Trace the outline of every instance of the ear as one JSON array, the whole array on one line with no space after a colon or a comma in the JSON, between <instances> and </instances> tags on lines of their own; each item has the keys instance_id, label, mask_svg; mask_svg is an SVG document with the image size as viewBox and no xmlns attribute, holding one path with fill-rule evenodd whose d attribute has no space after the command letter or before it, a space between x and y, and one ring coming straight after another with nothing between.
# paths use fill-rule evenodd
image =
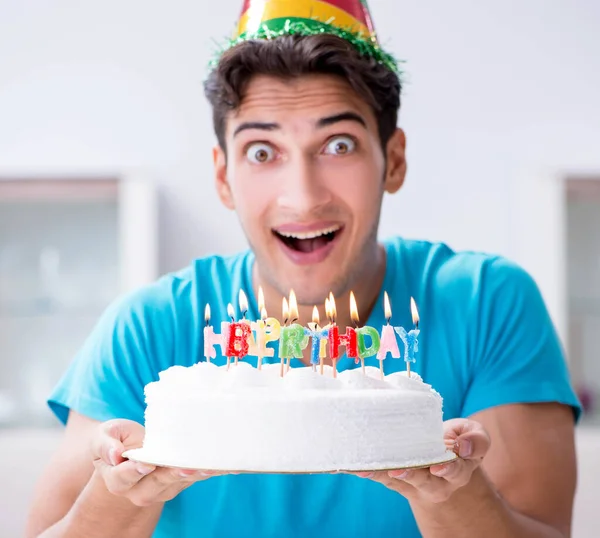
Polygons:
<instances>
[{"instance_id":1,"label":"ear","mask_svg":"<svg viewBox=\"0 0 600 538\"><path fill-rule=\"evenodd\" d=\"M387 160L387 165L384 189L391 194L395 193L403 186L407 170L407 166L405 154L406 144L406 137L404 131L398 127L387 144L386 152Z\"/></svg>"},{"instance_id":2,"label":"ear","mask_svg":"<svg viewBox=\"0 0 600 538\"><path fill-rule=\"evenodd\" d=\"M227 178L227 159L224 150L218 145L213 148L213 157L215 177L215 183L218 195L224 206L231 210L235 210L235 206L230 185Z\"/></svg>"}]
</instances>

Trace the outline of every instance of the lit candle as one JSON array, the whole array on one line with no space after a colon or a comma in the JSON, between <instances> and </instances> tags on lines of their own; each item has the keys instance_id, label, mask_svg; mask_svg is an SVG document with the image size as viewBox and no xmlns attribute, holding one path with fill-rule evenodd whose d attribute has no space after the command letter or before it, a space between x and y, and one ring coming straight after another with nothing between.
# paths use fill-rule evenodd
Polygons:
<instances>
[{"instance_id":1,"label":"lit candle","mask_svg":"<svg viewBox=\"0 0 600 538\"><path fill-rule=\"evenodd\" d=\"M226 347L229 336L229 332L230 324L227 322L221 322L221 334L216 334L210 324L211 314L210 304L206 304L205 311L205 325L203 333L204 337L204 355L208 362L212 359L216 358L216 351L215 346L219 345L223 353L225 354Z\"/></svg>"},{"instance_id":2,"label":"lit candle","mask_svg":"<svg viewBox=\"0 0 600 538\"><path fill-rule=\"evenodd\" d=\"M330 319L331 327L329 330L329 350L333 365L333 376L337 378L337 361L339 357L339 346L345 346L347 358L355 358L358 356L357 349L356 329L347 326L345 334L341 335L339 333L339 329L336 323L337 313L335 299L331 293L329 302L330 310Z\"/></svg>"},{"instance_id":3,"label":"lit candle","mask_svg":"<svg viewBox=\"0 0 600 538\"><path fill-rule=\"evenodd\" d=\"M416 362L415 353L418 352L418 337L420 333L418 327L419 321L419 317L415 301L411 297L411 310L413 321L415 328L408 333L403 327L395 327L394 329L404 343L404 359L406 364L408 377L410 377L411 371L411 363Z\"/></svg>"},{"instance_id":4,"label":"lit candle","mask_svg":"<svg viewBox=\"0 0 600 538\"><path fill-rule=\"evenodd\" d=\"M281 332L280 355L283 360L288 359L287 369L289 369L292 358L303 359L303 350L308 346L308 337L305 336L304 329L301 325L295 323L298 319L298 308L295 293L291 289L289 303L285 302L283 304L284 321L287 315L290 325L281 328ZM281 374L283 375L283 362ZM286 312L286 306L290 309Z\"/></svg>"},{"instance_id":5,"label":"lit candle","mask_svg":"<svg viewBox=\"0 0 600 538\"><path fill-rule=\"evenodd\" d=\"M269 350L266 346L267 342L267 324L268 318L265 306L262 287L259 287L258 298L258 305L261 319L251 323L251 328L256 334L256 339L252 338L254 345L254 353L252 353L252 341L249 346L250 350L249 354L256 355L258 359L257 366L260 371L262 368L262 360L264 356L273 356L273 349Z\"/></svg>"},{"instance_id":6,"label":"lit candle","mask_svg":"<svg viewBox=\"0 0 600 538\"><path fill-rule=\"evenodd\" d=\"M377 357L380 363L380 368L382 379L384 375L383 362L386 358L389 352L393 358L400 358L400 353L394 329L390 324L392 313L390 302L386 291L384 294L384 307L387 324L382 327L382 332L381 337L380 348L377 354Z\"/></svg>"},{"instance_id":7,"label":"lit candle","mask_svg":"<svg viewBox=\"0 0 600 538\"><path fill-rule=\"evenodd\" d=\"M242 288L241 290L240 288L238 301L242 318L239 323L245 324L251 329L248 332L248 336L246 340L248 344L248 349L246 355L254 356L258 356L256 343L251 327L251 322L247 319L248 305L248 300L246 295ZM235 365L237 366L239 357L235 356Z\"/></svg>"},{"instance_id":8,"label":"lit candle","mask_svg":"<svg viewBox=\"0 0 600 538\"><path fill-rule=\"evenodd\" d=\"M407 366L407 371L409 377L410 375L410 364L416 362L415 354L418 352L418 337L421 331L418 329L419 323L419 316L416 304L414 298L411 297L411 311L414 327L414 329L410 331L407 336L407 347L406 351L407 355L405 359Z\"/></svg>"},{"instance_id":9,"label":"lit candle","mask_svg":"<svg viewBox=\"0 0 600 538\"><path fill-rule=\"evenodd\" d=\"M310 361L313 366L313 370L315 370L317 364L321 363L321 373L322 371L324 354L323 356L322 351L326 345L328 334L328 330L321 330L319 314L317 307L314 305L312 317L312 323L309 323L309 328L303 330L306 336L312 338L311 357Z\"/></svg>"},{"instance_id":10,"label":"lit candle","mask_svg":"<svg viewBox=\"0 0 600 538\"><path fill-rule=\"evenodd\" d=\"M233 306L230 303L227 308L228 314L232 321L229 328L226 350L228 369L232 357L235 358L236 365L239 358L244 358L248 353L249 347L248 342L248 338L251 332L251 329L249 325L243 322L235 323L235 314Z\"/></svg>"},{"instance_id":11,"label":"lit candle","mask_svg":"<svg viewBox=\"0 0 600 538\"><path fill-rule=\"evenodd\" d=\"M357 345L357 355L361 362L363 376L365 373L365 359L376 355L380 347L380 338L379 334L375 328L367 326L356 329ZM359 316L355 298L353 293L351 293L351 316L357 327L359 322ZM367 345L367 339L371 339L369 345Z\"/></svg>"}]
</instances>

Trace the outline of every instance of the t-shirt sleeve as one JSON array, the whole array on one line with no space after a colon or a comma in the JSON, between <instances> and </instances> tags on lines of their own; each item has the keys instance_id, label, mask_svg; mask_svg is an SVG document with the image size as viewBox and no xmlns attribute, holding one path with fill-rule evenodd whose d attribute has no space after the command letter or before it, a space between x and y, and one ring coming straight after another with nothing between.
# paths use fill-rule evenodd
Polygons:
<instances>
[{"instance_id":1,"label":"t-shirt sleeve","mask_svg":"<svg viewBox=\"0 0 600 538\"><path fill-rule=\"evenodd\" d=\"M158 378L158 372L165 368L170 356L169 349L172 340L169 307L157 285L136 292L114 303L104 313L50 396L47 404L61 422L66 423L70 409L90 418L100 421L123 418L143 423L145 405L144 400L144 386Z\"/></svg>"},{"instance_id":2,"label":"t-shirt sleeve","mask_svg":"<svg viewBox=\"0 0 600 538\"><path fill-rule=\"evenodd\" d=\"M484 409L504 404L544 402L558 402L572 407L577 419L581 413L580 405L572 387L562 347L537 285L529 274L518 266L502 258L493 258L483 270L480 282L480 292L472 304L472 310L469 314L469 325L470 329L468 358L471 370L471 378L461 414L466 417Z\"/></svg>"}]
</instances>

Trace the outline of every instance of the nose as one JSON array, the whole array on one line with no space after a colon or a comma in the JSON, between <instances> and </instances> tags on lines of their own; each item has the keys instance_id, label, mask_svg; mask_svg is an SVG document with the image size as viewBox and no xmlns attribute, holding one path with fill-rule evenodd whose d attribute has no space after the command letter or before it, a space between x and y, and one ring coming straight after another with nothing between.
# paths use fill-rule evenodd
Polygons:
<instances>
[{"instance_id":1,"label":"nose","mask_svg":"<svg viewBox=\"0 0 600 538\"><path fill-rule=\"evenodd\" d=\"M321 179L316 163L307 156L290 162L283 174L278 202L279 206L295 215L306 216L317 213L320 208L327 205L331 200L331 193Z\"/></svg>"}]
</instances>

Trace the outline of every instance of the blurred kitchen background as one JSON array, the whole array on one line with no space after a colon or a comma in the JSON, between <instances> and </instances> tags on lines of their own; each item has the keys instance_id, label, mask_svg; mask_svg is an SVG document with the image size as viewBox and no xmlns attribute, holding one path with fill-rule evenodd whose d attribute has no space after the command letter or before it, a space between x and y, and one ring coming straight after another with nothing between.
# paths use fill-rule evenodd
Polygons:
<instances>
[{"instance_id":1,"label":"blurred kitchen background","mask_svg":"<svg viewBox=\"0 0 600 538\"><path fill-rule=\"evenodd\" d=\"M107 304L117 296L210 252L230 253L247 246L233 215L220 206L212 185L211 147L214 142L210 113L202 93L202 81L211 56L231 30L242 0L225 0L209 5L198 0L77 2L73 0L0 0L0 483L0 538L20 537L33 484L57 443L61 429L45 406L46 397ZM568 353L573 379L587 411L578 429L580 473L573 537L597 537L596 512L600 502L600 360L600 172L600 4L594 0L462 1L370 0L371 10L384 45L407 62L401 124L408 136L409 175L405 189L386 200L380 233L445 241L457 249L482 250L506 255L524 266L538 281Z\"/></svg>"}]
</instances>

